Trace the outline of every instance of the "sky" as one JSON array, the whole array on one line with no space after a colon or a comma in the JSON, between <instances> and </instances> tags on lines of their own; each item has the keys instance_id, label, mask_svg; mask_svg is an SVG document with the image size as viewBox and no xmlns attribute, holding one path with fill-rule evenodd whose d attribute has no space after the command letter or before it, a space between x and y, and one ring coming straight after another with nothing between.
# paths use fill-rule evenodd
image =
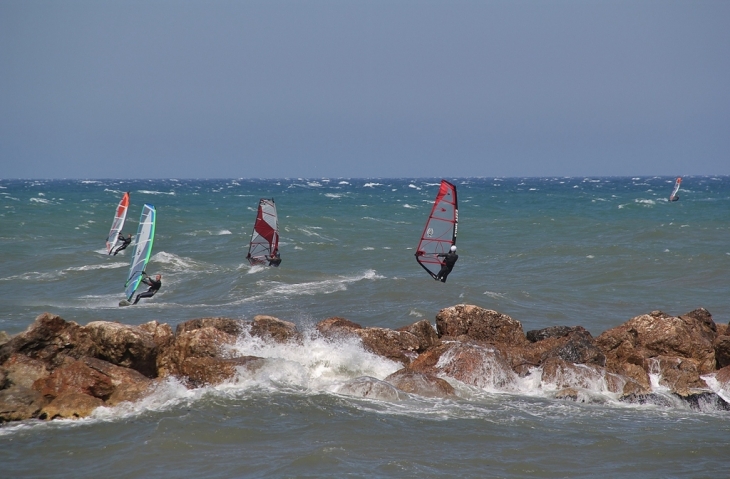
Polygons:
<instances>
[{"instance_id":1,"label":"sky","mask_svg":"<svg viewBox=\"0 0 730 479\"><path fill-rule=\"evenodd\" d=\"M729 175L730 163L730 1L678 1L666 0L588 1L271 0L259 1L124 0L0 0L0 178L327 178Z\"/></svg>"}]
</instances>

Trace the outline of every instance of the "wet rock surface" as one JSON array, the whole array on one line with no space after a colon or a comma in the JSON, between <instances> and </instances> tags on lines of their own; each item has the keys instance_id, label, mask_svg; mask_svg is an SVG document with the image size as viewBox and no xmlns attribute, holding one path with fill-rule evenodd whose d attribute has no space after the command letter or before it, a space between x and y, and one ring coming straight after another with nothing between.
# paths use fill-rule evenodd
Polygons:
<instances>
[{"instance_id":1,"label":"wet rock surface","mask_svg":"<svg viewBox=\"0 0 730 479\"><path fill-rule=\"evenodd\" d=\"M395 329L367 328L342 317L330 317L315 325L315 334L327 341L359 343L365 351L403 366L383 380L367 376L354 378L340 385L337 393L365 398L398 401L413 395L442 398L457 397L452 383L487 390L514 391L520 378L531 375L554 400L591 401L601 391L616 395L621 401L670 407L678 402L696 410L730 410L730 405L707 385L730 394L730 337L727 324L715 324L709 311L699 308L677 317L658 311L639 315L595 338L582 326L554 326L524 333L520 322L504 314L472 305L461 304L442 309L435 317L435 325L425 320ZM169 325L155 321L136 326L98 320L83 326L45 312L24 332L12 337L0 335L0 422L30 419L79 418L89 416L99 406L112 406L146 397L158 382L172 376L188 387L214 386L234 379L241 374L252 374L273 360L235 353L239 341L262 341L304 348L303 336L294 323L259 314L251 321L214 317L196 319L180 323L174 332ZM652 383L670 391L670 395L654 392Z\"/></svg>"}]
</instances>

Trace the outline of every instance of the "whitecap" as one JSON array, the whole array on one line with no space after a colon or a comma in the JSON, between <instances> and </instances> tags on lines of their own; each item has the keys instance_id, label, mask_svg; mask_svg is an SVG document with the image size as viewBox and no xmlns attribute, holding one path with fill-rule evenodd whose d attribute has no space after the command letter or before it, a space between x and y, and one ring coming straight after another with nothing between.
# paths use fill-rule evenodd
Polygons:
<instances>
[{"instance_id":1,"label":"whitecap","mask_svg":"<svg viewBox=\"0 0 730 479\"><path fill-rule=\"evenodd\" d=\"M151 190L140 190L137 192L142 194L159 195L173 195L177 194L173 191L173 192L150 191Z\"/></svg>"},{"instance_id":2,"label":"whitecap","mask_svg":"<svg viewBox=\"0 0 730 479\"><path fill-rule=\"evenodd\" d=\"M375 183L369 182L364 184L363 187L370 187L381 186L383 185L379 183Z\"/></svg>"}]
</instances>

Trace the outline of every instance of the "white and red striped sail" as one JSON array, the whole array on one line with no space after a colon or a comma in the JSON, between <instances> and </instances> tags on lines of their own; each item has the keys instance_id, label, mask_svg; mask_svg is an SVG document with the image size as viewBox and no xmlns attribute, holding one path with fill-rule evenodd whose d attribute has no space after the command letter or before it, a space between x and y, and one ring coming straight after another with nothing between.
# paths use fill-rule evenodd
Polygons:
<instances>
[{"instance_id":1,"label":"white and red striped sail","mask_svg":"<svg viewBox=\"0 0 730 479\"><path fill-rule=\"evenodd\" d=\"M268 264L267 256L272 257L278 252L279 235L278 230L278 220L276 206L273 199L266 199L262 198L259 202L257 213L247 257L251 265L264 265Z\"/></svg>"},{"instance_id":2,"label":"white and red striped sail","mask_svg":"<svg viewBox=\"0 0 730 479\"><path fill-rule=\"evenodd\" d=\"M680 188L681 183L682 179L681 177L678 177L675 182L675 185L669 199L671 201L676 201L678 198L677 194Z\"/></svg>"},{"instance_id":3,"label":"white and red striped sail","mask_svg":"<svg viewBox=\"0 0 730 479\"><path fill-rule=\"evenodd\" d=\"M108 254L111 254L118 241L118 235L122 230L126 217L130 199L129 192L126 192L123 196L117 207L114 220L106 241L106 246Z\"/></svg>"},{"instance_id":4,"label":"white and red striped sail","mask_svg":"<svg viewBox=\"0 0 730 479\"><path fill-rule=\"evenodd\" d=\"M415 255L418 262L431 276L435 278L444 262L438 255L448 253L451 246L456 243L458 224L458 207L456 186L446 180L442 180L439 190L416 251Z\"/></svg>"}]
</instances>

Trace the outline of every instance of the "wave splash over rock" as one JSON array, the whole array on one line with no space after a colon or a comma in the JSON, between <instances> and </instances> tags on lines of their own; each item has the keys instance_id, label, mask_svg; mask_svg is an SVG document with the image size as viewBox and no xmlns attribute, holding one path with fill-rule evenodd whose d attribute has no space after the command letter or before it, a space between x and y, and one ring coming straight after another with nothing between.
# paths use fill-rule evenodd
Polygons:
<instances>
[{"instance_id":1,"label":"wave splash over rock","mask_svg":"<svg viewBox=\"0 0 730 479\"><path fill-rule=\"evenodd\" d=\"M657 310L634 318L594 338L583 326L557 326L524 333L520 322L502 313L472 305L461 304L442 309L435 317L435 327L427 319L396 329L363 327L342 317L327 318L306 331L300 331L294 323L259 314L250 321L216 317L195 319L179 324L174 332L168 324L152 321L137 327L98 320L83 326L50 313L41 314L27 330L11 338L0 333L0 422L84 418L92 415L103 416L108 408L128 408L130 404L146 404L155 393L174 387L189 391L228 385L285 387L380 401L401 402L413 397L469 400L470 391L539 395L556 400L584 402L618 402L659 407L688 408L708 412L730 410L730 334L728 326L716 324L707 310L700 308L676 317Z\"/></svg>"}]
</instances>

